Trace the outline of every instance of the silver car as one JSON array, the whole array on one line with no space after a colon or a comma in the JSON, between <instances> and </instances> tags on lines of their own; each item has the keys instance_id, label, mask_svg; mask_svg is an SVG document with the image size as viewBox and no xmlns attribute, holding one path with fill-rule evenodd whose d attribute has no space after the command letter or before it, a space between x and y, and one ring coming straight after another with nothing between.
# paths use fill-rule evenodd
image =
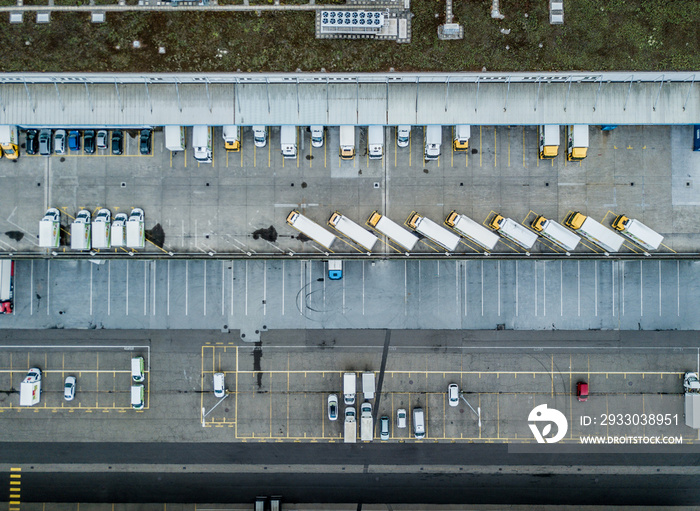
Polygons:
<instances>
[{"instance_id":1,"label":"silver car","mask_svg":"<svg viewBox=\"0 0 700 511\"><path fill-rule=\"evenodd\" d=\"M389 440L390 436L390 422L388 416L382 416L380 419L380 439L383 441Z\"/></svg>"},{"instance_id":2,"label":"silver car","mask_svg":"<svg viewBox=\"0 0 700 511\"><path fill-rule=\"evenodd\" d=\"M407 424L407 413L405 409L402 408L397 410L397 428L406 428Z\"/></svg>"},{"instance_id":3,"label":"silver car","mask_svg":"<svg viewBox=\"0 0 700 511\"><path fill-rule=\"evenodd\" d=\"M108 146L107 142L108 138L108 134L106 130L99 130L97 133L96 144L98 149L107 149Z\"/></svg>"},{"instance_id":4,"label":"silver car","mask_svg":"<svg viewBox=\"0 0 700 511\"><path fill-rule=\"evenodd\" d=\"M65 378L64 389L64 397L66 401L71 401L74 399L76 387L76 378L73 376L69 376Z\"/></svg>"},{"instance_id":5,"label":"silver car","mask_svg":"<svg viewBox=\"0 0 700 511\"><path fill-rule=\"evenodd\" d=\"M54 142L53 142L55 154L65 154L66 150L65 151L66 141L66 132L63 128L55 131L54 136Z\"/></svg>"}]
</instances>

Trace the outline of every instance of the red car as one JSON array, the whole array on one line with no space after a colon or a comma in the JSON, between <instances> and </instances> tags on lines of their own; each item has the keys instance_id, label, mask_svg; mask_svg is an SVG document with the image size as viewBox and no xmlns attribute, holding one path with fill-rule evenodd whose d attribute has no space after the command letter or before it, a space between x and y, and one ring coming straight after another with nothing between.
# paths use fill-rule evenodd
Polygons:
<instances>
[{"instance_id":1,"label":"red car","mask_svg":"<svg viewBox=\"0 0 700 511\"><path fill-rule=\"evenodd\" d=\"M577 391L576 396L577 394L578 401L583 402L587 401L589 394L588 383L584 382L578 382L577 385Z\"/></svg>"}]
</instances>

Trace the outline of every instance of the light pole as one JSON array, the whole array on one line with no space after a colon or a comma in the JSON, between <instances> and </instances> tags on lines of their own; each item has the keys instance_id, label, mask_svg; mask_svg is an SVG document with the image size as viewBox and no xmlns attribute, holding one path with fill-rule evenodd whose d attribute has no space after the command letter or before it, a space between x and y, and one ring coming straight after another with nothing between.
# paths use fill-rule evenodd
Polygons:
<instances>
[{"instance_id":1,"label":"light pole","mask_svg":"<svg viewBox=\"0 0 700 511\"><path fill-rule=\"evenodd\" d=\"M481 428L481 424L480 407L477 407L477 410L474 409L464 396L464 394L460 392L460 395L462 399L472 411L472 412L476 414L478 419L478 424L479 428Z\"/></svg>"}]
</instances>

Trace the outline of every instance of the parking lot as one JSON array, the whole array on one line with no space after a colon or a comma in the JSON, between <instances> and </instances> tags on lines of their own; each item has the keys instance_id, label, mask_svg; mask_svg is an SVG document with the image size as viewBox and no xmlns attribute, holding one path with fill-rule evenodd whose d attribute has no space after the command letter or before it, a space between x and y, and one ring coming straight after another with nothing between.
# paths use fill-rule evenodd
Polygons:
<instances>
[{"instance_id":1,"label":"parking lot","mask_svg":"<svg viewBox=\"0 0 700 511\"><path fill-rule=\"evenodd\" d=\"M109 208L113 213L143 207L149 234L162 229L165 242L148 243L144 252L251 254L316 254L327 251L313 242L303 242L285 220L291 210L298 209L323 226L336 209L362 226L375 209L402 225L413 210L440 223L454 209L484 225L496 212L529 226L536 213L561 222L569 211L580 211L608 225L617 214L637 218L666 237L660 252L695 252L700 246L693 184L700 175L700 156L689 149L690 127L619 127L609 133L590 126L590 147L585 161L573 163L566 160L562 145L557 159L539 160L536 127L472 126L469 151L452 152L452 127L443 127L441 157L436 161L424 162L423 127L413 127L408 148L397 147L395 126L385 128L384 158L370 161L367 154L366 126L356 128L356 156L352 161L340 160L338 127L326 127L324 146L313 149L305 127L297 127L299 146L297 159L284 159L280 153L279 127L270 127L267 147L254 147L250 128L242 127L240 152L225 151L220 127L213 128L213 163L197 163L190 148L192 128L186 128L187 150L173 154L165 148L163 131L154 131L152 154L139 155L137 130L125 130L124 156L112 156L109 147L87 156L83 150L49 157L22 155L17 162L0 161L0 226L6 235L0 239L0 246L4 251L38 252L38 222L48 206L61 209L66 240L70 221L79 209ZM333 249L338 255L363 252L347 238ZM439 255L444 251L426 240L415 248L416 253ZM515 254L522 251L508 242L499 242L493 253ZM476 256L484 251L464 241L455 253ZM401 255L388 243L378 243L373 252L378 255ZM561 250L542 240L531 251L535 253L557 253ZM586 241L575 251L584 254L600 253L599 248ZM636 244L626 241L622 253L642 252Z\"/></svg>"}]
</instances>

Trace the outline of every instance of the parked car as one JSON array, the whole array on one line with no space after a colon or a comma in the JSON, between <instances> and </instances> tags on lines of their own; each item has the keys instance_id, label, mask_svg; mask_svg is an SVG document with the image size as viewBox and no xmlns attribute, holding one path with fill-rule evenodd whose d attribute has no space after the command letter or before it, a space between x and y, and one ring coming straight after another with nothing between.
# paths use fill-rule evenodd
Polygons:
<instances>
[{"instance_id":1,"label":"parked car","mask_svg":"<svg viewBox=\"0 0 700 511\"><path fill-rule=\"evenodd\" d=\"M383 441L389 440L390 436L390 424L388 416L382 416L380 419L380 439Z\"/></svg>"},{"instance_id":2,"label":"parked car","mask_svg":"<svg viewBox=\"0 0 700 511\"><path fill-rule=\"evenodd\" d=\"M108 132L105 130L98 130L97 133L96 144L98 149L107 149L108 145Z\"/></svg>"},{"instance_id":3,"label":"parked car","mask_svg":"<svg viewBox=\"0 0 700 511\"><path fill-rule=\"evenodd\" d=\"M95 130L85 130L84 135L84 152L87 154L95 154Z\"/></svg>"},{"instance_id":4,"label":"parked car","mask_svg":"<svg viewBox=\"0 0 700 511\"><path fill-rule=\"evenodd\" d=\"M140 133L140 154L145 155L149 155L151 152L151 145L152 131L148 129L143 129Z\"/></svg>"},{"instance_id":5,"label":"parked car","mask_svg":"<svg viewBox=\"0 0 700 511\"><path fill-rule=\"evenodd\" d=\"M68 136L68 146L71 151L80 151L80 132L77 130L70 130Z\"/></svg>"},{"instance_id":6,"label":"parked car","mask_svg":"<svg viewBox=\"0 0 700 511\"><path fill-rule=\"evenodd\" d=\"M39 134L39 151L41 155L48 156L52 154L52 146L51 129L42 129Z\"/></svg>"},{"instance_id":7,"label":"parked car","mask_svg":"<svg viewBox=\"0 0 700 511\"><path fill-rule=\"evenodd\" d=\"M405 409L401 408L397 410L397 420L396 427L402 429L407 427L407 413Z\"/></svg>"},{"instance_id":8,"label":"parked car","mask_svg":"<svg viewBox=\"0 0 700 511\"><path fill-rule=\"evenodd\" d=\"M338 396L335 394L330 394L328 397L328 416L329 420L333 421L337 420L338 416Z\"/></svg>"},{"instance_id":9,"label":"parked car","mask_svg":"<svg viewBox=\"0 0 700 511\"><path fill-rule=\"evenodd\" d=\"M64 391L64 397L66 401L71 401L74 399L76 387L76 378L73 376L69 376L65 378Z\"/></svg>"},{"instance_id":10,"label":"parked car","mask_svg":"<svg viewBox=\"0 0 700 511\"><path fill-rule=\"evenodd\" d=\"M459 388L457 384L453 383L448 385L448 394L449 400L448 400L450 407L454 407L458 406L459 402Z\"/></svg>"},{"instance_id":11,"label":"parked car","mask_svg":"<svg viewBox=\"0 0 700 511\"><path fill-rule=\"evenodd\" d=\"M214 386L214 395L219 398L224 397L225 393L225 377L224 373L215 373L213 378Z\"/></svg>"},{"instance_id":12,"label":"parked car","mask_svg":"<svg viewBox=\"0 0 700 511\"><path fill-rule=\"evenodd\" d=\"M113 130L111 138L112 154L115 155L123 155L123 134L122 130Z\"/></svg>"},{"instance_id":13,"label":"parked car","mask_svg":"<svg viewBox=\"0 0 700 511\"><path fill-rule=\"evenodd\" d=\"M409 145L410 135L410 126L406 125L399 125L397 128L397 145L400 147L406 147Z\"/></svg>"},{"instance_id":14,"label":"parked car","mask_svg":"<svg viewBox=\"0 0 700 511\"><path fill-rule=\"evenodd\" d=\"M588 383L586 382L578 382L577 385L577 392L576 394L579 402L583 402L587 401L589 394Z\"/></svg>"},{"instance_id":15,"label":"parked car","mask_svg":"<svg viewBox=\"0 0 700 511\"><path fill-rule=\"evenodd\" d=\"M27 130L26 135L26 150L27 154L32 155L36 155L39 151L39 140L38 131L31 129L32 130Z\"/></svg>"},{"instance_id":16,"label":"parked car","mask_svg":"<svg viewBox=\"0 0 700 511\"><path fill-rule=\"evenodd\" d=\"M53 143L54 149L55 154L65 154L66 148L65 149L66 143L66 130L60 129L55 131Z\"/></svg>"}]
</instances>

